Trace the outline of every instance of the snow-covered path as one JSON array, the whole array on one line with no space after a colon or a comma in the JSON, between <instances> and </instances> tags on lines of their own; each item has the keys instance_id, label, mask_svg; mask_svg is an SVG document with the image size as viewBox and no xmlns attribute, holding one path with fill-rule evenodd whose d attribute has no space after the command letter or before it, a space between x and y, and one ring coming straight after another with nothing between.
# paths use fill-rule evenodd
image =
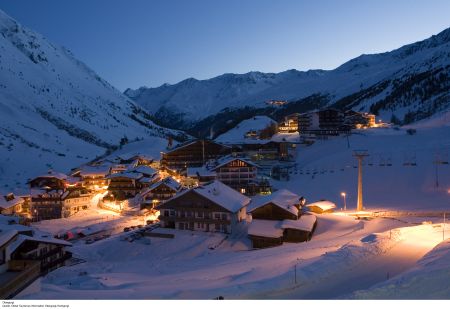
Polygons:
<instances>
[{"instance_id":1,"label":"snow-covered path","mask_svg":"<svg viewBox=\"0 0 450 309\"><path fill-rule=\"evenodd\" d=\"M442 239L440 225L430 226L405 228L401 235L402 239L386 252L363 261L362 263L350 268L345 268L329 277L319 281L315 281L308 283L300 283L291 289L266 295L267 298L284 299L322 299L345 298L345 296L356 291L367 289L376 284L382 282L400 274L413 267L422 257L436 246Z\"/></svg>"}]
</instances>

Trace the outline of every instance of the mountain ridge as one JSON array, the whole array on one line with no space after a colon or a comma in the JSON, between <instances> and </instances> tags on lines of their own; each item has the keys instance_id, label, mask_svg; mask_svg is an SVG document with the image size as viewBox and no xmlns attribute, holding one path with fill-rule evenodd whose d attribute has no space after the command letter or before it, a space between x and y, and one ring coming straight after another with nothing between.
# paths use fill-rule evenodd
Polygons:
<instances>
[{"instance_id":1,"label":"mountain ridge","mask_svg":"<svg viewBox=\"0 0 450 309\"><path fill-rule=\"evenodd\" d=\"M173 85L166 85L153 88L141 87L135 90L127 89L124 93L157 118L160 124L168 125L172 124L188 130L204 119L219 114L227 108L231 109L249 107L258 109L265 108L265 101L275 99L295 102L317 94L330 97L327 106L332 106L341 100L364 90L370 91L374 87L388 81L378 98L366 96L366 102L351 103L361 110L370 111L372 106L387 97L393 86L394 81L398 83L403 83L410 77L418 74L443 68L447 75L450 62L450 27L424 40L406 45L388 52L373 54L363 54L346 62L332 70L318 70L300 71L293 69L277 73L250 72L242 74L226 73L206 80L187 79ZM404 110L405 105L399 103L397 108L387 110L380 108L372 108L385 118L391 118L394 114L399 118L403 119L407 113L414 113L418 109ZM424 102L426 107L434 102ZM411 107L417 102L411 102ZM202 113L196 113L201 108Z\"/></svg>"}]
</instances>

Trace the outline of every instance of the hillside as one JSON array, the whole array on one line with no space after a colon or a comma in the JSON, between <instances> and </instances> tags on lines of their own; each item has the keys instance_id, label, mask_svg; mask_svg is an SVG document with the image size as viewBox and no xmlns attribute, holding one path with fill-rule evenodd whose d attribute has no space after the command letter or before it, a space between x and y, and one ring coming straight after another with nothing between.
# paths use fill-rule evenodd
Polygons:
<instances>
[{"instance_id":1,"label":"hillside","mask_svg":"<svg viewBox=\"0 0 450 309\"><path fill-rule=\"evenodd\" d=\"M120 142L129 141L151 137L156 138L163 138L167 135L178 135L179 132L162 128L148 120L149 116L124 95L110 85L84 64L77 60L67 49L53 44L39 34L22 26L0 10L0 191L7 191L14 187L22 187L27 178L52 168L60 170L66 170L110 150L116 149Z\"/></svg>"},{"instance_id":2,"label":"hillside","mask_svg":"<svg viewBox=\"0 0 450 309\"><path fill-rule=\"evenodd\" d=\"M399 123L411 123L447 109L450 105L449 91L450 87L450 29L446 29L437 35L422 41L414 43L386 53L359 56L330 71L314 70L303 72L291 70L276 74L272 73L251 72L246 74L226 74L202 81L191 78L174 85L165 85L155 88L142 87L136 90L128 89L124 93L158 118L159 123L177 125L189 130L195 123L209 116L214 120L214 115L221 113L221 118L227 117L227 112L234 115L245 106L253 108L252 114L247 116L276 114L282 116L289 111L300 109L310 109L326 106L333 106L373 112L387 120L392 119ZM264 102L271 99L286 100L290 102L282 108L269 108ZM315 98L319 102L311 105L309 98ZM214 121L201 123L211 126ZM309 105L305 108L300 108L305 105L306 100ZM202 113L197 113L201 105Z\"/></svg>"}]
</instances>

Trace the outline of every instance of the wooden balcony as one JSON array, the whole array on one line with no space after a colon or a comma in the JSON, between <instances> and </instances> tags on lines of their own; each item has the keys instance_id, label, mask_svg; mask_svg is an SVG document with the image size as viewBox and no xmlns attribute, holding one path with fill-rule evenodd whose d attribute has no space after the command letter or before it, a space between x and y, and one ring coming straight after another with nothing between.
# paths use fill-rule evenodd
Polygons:
<instances>
[{"instance_id":1,"label":"wooden balcony","mask_svg":"<svg viewBox=\"0 0 450 309\"><path fill-rule=\"evenodd\" d=\"M40 262L31 260L13 260L8 262L8 270L4 273L0 273L0 299L6 299L10 298L14 296L25 288L40 276Z\"/></svg>"}]
</instances>

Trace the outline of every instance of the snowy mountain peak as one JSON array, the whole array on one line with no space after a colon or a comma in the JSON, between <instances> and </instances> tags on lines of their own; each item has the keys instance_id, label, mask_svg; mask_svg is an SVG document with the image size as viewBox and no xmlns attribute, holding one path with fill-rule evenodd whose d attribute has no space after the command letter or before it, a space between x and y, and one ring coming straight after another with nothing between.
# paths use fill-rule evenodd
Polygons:
<instances>
[{"instance_id":1,"label":"snowy mountain peak","mask_svg":"<svg viewBox=\"0 0 450 309\"><path fill-rule=\"evenodd\" d=\"M176 131L164 129L151 122L147 113L77 59L65 48L52 44L41 35L21 25L0 10L0 159L0 185L26 181L34 172L41 173L51 168L58 169L76 166L78 162L82 162L104 153L106 149L112 149L124 140L132 141L152 136L178 135Z\"/></svg>"}]
</instances>

